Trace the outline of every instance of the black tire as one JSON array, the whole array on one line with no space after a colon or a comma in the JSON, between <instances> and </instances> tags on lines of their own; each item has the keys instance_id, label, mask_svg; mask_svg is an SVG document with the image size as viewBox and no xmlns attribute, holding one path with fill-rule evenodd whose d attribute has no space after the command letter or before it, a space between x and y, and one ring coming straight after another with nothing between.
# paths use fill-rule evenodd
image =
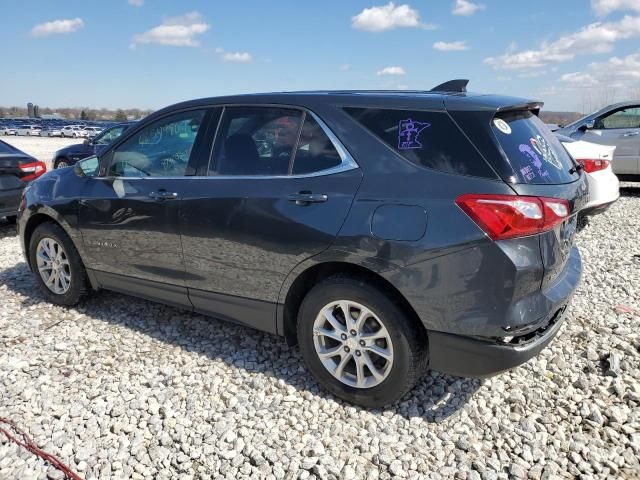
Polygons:
<instances>
[{"instance_id":1,"label":"black tire","mask_svg":"<svg viewBox=\"0 0 640 480\"><path fill-rule=\"evenodd\" d=\"M54 169L63 168L65 167L60 167L60 163L63 162L67 164L64 166L70 166L71 164L67 158L63 157L59 158L54 161Z\"/></svg>"},{"instance_id":2,"label":"black tire","mask_svg":"<svg viewBox=\"0 0 640 480\"><path fill-rule=\"evenodd\" d=\"M427 339L423 328L407 317L400 307L380 289L367 281L347 276L337 275L328 278L312 288L303 300L298 314L297 335L301 352L309 369L318 382L335 395L349 402L371 408L382 407L396 402L412 389L426 369L428 361ZM358 388L342 382L326 369L317 354L314 342L314 321L323 307L337 300L346 300L359 303L375 314L382 322L389 334L393 349L393 362L388 374L382 382L369 388Z\"/></svg>"},{"instance_id":3,"label":"black tire","mask_svg":"<svg viewBox=\"0 0 640 480\"><path fill-rule=\"evenodd\" d=\"M51 302L55 304L69 306L76 305L87 292L88 281L85 269L82 262L79 254L73 242L60 226L52 222L47 222L38 226L33 233L29 245L29 258L33 273L37 283L44 296ZM37 247L39 243L43 238L48 238L52 239L62 246L68 259L71 278L68 290L63 294L56 294L46 286L38 270L36 256Z\"/></svg>"}]
</instances>

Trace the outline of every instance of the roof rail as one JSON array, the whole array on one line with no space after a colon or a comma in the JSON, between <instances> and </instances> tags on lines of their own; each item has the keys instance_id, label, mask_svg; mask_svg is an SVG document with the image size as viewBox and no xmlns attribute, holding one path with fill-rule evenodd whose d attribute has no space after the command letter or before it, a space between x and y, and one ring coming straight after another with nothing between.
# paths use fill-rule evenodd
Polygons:
<instances>
[{"instance_id":1,"label":"roof rail","mask_svg":"<svg viewBox=\"0 0 640 480\"><path fill-rule=\"evenodd\" d=\"M463 93L467 91L466 88L470 80L466 79L455 79L443 83L431 89L430 91L435 92L456 92Z\"/></svg>"}]
</instances>

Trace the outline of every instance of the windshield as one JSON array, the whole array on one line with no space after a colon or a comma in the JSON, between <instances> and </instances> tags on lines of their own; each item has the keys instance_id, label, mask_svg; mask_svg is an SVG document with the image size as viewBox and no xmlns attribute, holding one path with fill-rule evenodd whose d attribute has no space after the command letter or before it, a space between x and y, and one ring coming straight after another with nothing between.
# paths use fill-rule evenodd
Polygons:
<instances>
[{"instance_id":1,"label":"windshield","mask_svg":"<svg viewBox=\"0 0 640 480\"><path fill-rule=\"evenodd\" d=\"M540 119L530 111L501 112L492 122L492 129L509 162L516 173L518 183L537 184L556 184L569 183L578 179L579 175L574 169L575 165L568 153L556 137L548 129Z\"/></svg>"}]
</instances>

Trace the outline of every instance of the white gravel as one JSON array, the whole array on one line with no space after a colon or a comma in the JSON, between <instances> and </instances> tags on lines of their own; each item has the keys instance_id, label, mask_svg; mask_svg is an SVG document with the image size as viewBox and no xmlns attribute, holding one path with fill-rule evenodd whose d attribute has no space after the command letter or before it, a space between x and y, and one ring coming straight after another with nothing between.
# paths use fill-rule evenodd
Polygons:
<instances>
[{"instance_id":1,"label":"white gravel","mask_svg":"<svg viewBox=\"0 0 640 480\"><path fill-rule=\"evenodd\" d=\"M637 329L640 318L640 187L625 188L625 196L606 213L594 219L578 238L585 264L584 277L558 338L539 357L512 371L481 382L429 373L400 404L382 411L370 411L345 404L320 390L306 371L297 348L289 348L281 338L115 293L102 292L76 308L59 308L43 301L21 256L18 241L11 226L0 227L0 415L19 423L44 449L56 455L86 478L184 479L189 478L458 478L462 479L533 478L637 478L640 474L640 337ZM0 479L62 478L38 458L0 438Z\"/></svg>"},{"instance_id":2,"label":"white gravel","mask_svg":"<svg viewBox=\"0 0 640 480\"><path fill-rule=\"evenodd\" d=\"M2 135L0 139L31 155L35 158L46 163L47 169L51 169L53 164L52 160L56 151L69 145L81 143L85 140L80 138L41 137L21 136L6 136Z\"/></svg>"}]
</instances>

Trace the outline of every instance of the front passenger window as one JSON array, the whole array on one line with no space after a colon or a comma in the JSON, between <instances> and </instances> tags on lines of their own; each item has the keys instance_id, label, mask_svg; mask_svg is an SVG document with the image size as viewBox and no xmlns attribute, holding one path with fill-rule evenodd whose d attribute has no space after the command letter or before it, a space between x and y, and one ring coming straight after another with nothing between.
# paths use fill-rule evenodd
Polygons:
<instances>
[{"instance_id":1,"label":"front passenger window","mask_svg":"<svg viewBox=\"0 0 640 480\"><path fill-rule=\"evenodd\" d=\"M626 108L615 112L605 117L596 120L594 127L597 129L621 129L640 128L640 107L633 108Z\"/></svg>"},{"instance_id":2,"label":"front passenger window","mask_svg":"<svg viewBox=\"0 0 640 480\"><path fill-rule=\"evenodd\" d=\"M150 177L185 176L194 143L205 114L205 110L197 110L175 114L161 119L148 126L128 139L114 151L109 173L113 176L138 177L152 176Z\"/></svg>"}]
</instances>

